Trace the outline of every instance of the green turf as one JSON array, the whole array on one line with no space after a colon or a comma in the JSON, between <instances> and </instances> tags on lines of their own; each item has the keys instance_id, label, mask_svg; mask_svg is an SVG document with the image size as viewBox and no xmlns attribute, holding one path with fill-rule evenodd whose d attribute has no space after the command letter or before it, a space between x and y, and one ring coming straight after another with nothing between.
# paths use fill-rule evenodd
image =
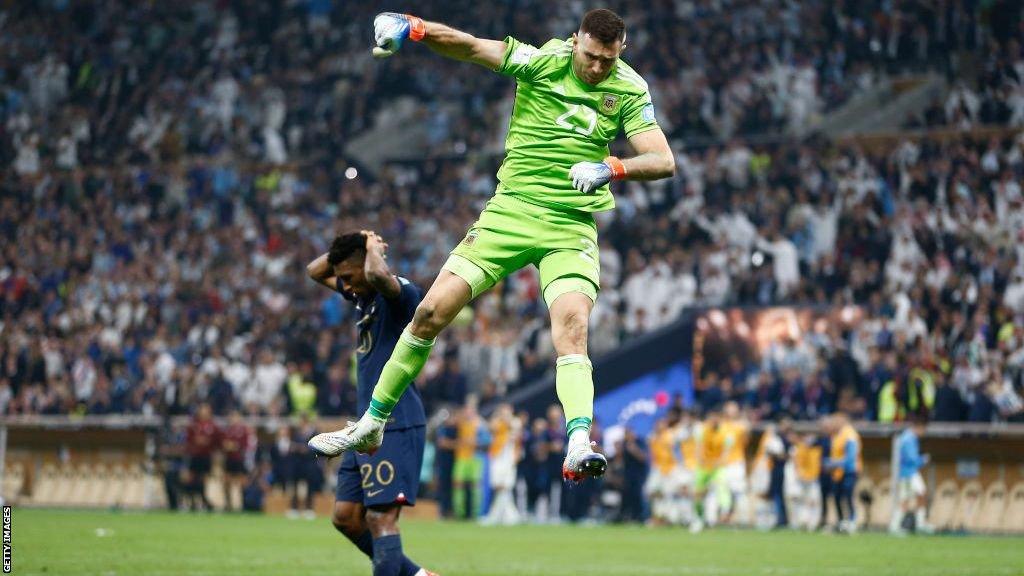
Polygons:
<instances>
[{"instance_id":1,"label":"green turf","mask_svg":"<svg viewBox=\"0 0 1024 576\"><path fill-rule=\"evenodd\" d=\"M407 522L403 527L405 549L410 557L444 576L525 575L776 575L902 575L1024 575L1024 538L928 537L897 539L878 534L861 534L851 538L834 535L717 530L694 536L682 530L621 527L534 526L509 528L488 528L456 523ZM336 533L325 518L311 521L262 516L117 513L15 509L13 517L13 574L81 575L352 575L371 575L370 562Z\"/></svg>"}]
</instances>

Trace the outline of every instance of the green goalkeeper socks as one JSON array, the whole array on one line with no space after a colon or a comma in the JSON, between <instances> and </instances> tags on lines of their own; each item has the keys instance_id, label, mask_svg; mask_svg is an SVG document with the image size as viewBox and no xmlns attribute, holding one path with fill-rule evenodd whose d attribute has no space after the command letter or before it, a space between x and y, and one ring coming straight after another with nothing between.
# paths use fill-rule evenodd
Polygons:
<instances>
[{"instance_id":1,"label":"green goalkeeper socks","mask_svg":"<svg viewBox=\"0 0 1024 576\"><path fill-rule=\"evenodd\" d=\"M580 354L574 354L557 357L556 365L556 389L558 397L563 407L566 421L566 431L571 440L577 430L582 431L588 438L593 416L593 410L594 388L592 376L592 365L586 355Z\"/></svg>"},{"instance_id":2,"label":"green goalkeeper socks","mask_svg":"<svg viewBox=\"0 0 1024 576\"><path fill-rule=\"evenodd\" d=\"M424 366L434 344L434 339L428 340L413 335L407 327L401 335L390 358L383 368L380 378L374 388L368 412L373 417L379 420L387 420L398 401L408 386L416 377Z\"/></svg>"}]
</instances>

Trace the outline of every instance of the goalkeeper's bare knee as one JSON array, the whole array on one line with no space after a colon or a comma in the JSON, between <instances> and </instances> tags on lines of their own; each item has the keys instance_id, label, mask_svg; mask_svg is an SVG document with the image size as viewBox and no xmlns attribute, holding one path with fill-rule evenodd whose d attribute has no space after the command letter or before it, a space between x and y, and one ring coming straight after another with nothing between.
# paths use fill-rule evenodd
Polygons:
<instances>
[{"instance_id":1,"label":"goalkeeper's bare knee","mask_svg":"<svg viewBox=\"0 0 1024 576\"><path fill-rule=\"evenodd\" d=\"M410 332L415 336L428 340L434 339L457 315L472 299L472 294L469 286L466 281L446 270L442 270L437 279L418 306L409 327Z\"/></svg>"},{"instance_id":2,"label":"goalkeeper's bare knee","mask_svg":"<svg viewBox=\"0 0 1024 576\"><path fill-rule=\"evenodd\" d=\"M454 314L449 317L441 313L436 303L428 299L426 299L418 305L413 317L410 327L411 333L416 336L428 340L432 340L449 324Z\"/></svg>"},{"instance_id":3,"label":"goalkeeper's bare knee","mask_svg":"<svg viewBox=\"0 0 1024 576\"><path fill-rule=\"evenodd\" d=\"M559 356L574 354L586 354L589 325L589 317L592 306L591 301L585 296L576 292L559 297L554 303L551 310L552 338L554 347Z\"/></svg>"}]
</instances>

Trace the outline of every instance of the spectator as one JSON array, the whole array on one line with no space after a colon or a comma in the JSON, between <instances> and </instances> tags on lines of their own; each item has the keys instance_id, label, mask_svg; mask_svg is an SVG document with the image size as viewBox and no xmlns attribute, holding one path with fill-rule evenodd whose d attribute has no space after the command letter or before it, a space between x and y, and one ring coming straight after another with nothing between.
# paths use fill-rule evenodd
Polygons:
<instances>
[{"instance_id":1,"label":"spectator","mask_svg":"<svg viewBox=\"0 0 1024 576\"><path fill-rule=\"evenodd\" d=\"M267 479L271 474L266 465L262 465L253 469L249 474L245 484L242 489L242 510L246 512L263 512L265 497L270 490L270 483Z\"/></svg>"},{"instance_id":2,"label":"spectator","mask_svg":"<svg viewBox=\"0 0 1024 576\"><path fill-rule=\"evenodd\" d=\"M270 456L272 468L272 485L284 491L288 490L296 480L296 463L292 453L293 443L293 432L290 426L283 426L278 429L274 443L270 446ZM297 508L297 504L293 508Z\"/></svg>"},{"instance_id":3,"label":"spectator","mask_svg":"<svg viewBox=\"0 0 1024 576\"><path fill-rule=\"evenodd\" d=\"M774 504L775 514L775 529L789 527L789 519L785 497L786 477L786 471L792 445L791 437L792 431L792 421L785 417L779 423L777 432L771 441L766 446L766 453L771 460L770 479L768 494Z\"/></svg>"},{"instance_id":4,"label":"spectator","mask_svg":"<svg viewBox=\"0 0 1024 576\"><path fill-rule=\"evenodd\" d=\"M644 441L638 437L632 429L627 427L622 442L621 449L616 451L616 456L622 460L623 485L622 492L622 506L619 517L619 521L642 521L644 516L642 488L648 473L648 454Z\"/></svg>"},{"instance_id":5,"label":"spectator","mask_svg":"<svg viewBox=\"0 0 1024 576\"><path fill-rule=\"evenodd\" d=\"M549 456L551 452L552 438L557 432L551 430L547 420L542 418L538 418L533 421L529 434L524 439L525 454L523 470L527 493L527 508L530 514L536 519L542 518L539 503L543 497L546 504L546 509L550 510L551 504L549 498L551 486L555 479L551 477L548 465Z\"/></svg>"},{"instance_id":6,"label":"spectator","mask_svg":"<svg viewBox=\"0 0 1024 576\"><path fill-rule=\"evenodd\" d=\"M186 451L188 459L188 480L185 492L190 499L192 511L196 511L199 505L208 512L212 512L213 508L206 495L206 479L212 468L212 454L219 449L221 438L221 432L212 419L212 410L208 404L202 404L197 408L195 416L186 431Z\"/></svg>"},{"instance_id":7,"label":"spectator","mask_svg":"<svg viewBox=\"0 0 1024 576\"><path fill-rule=\"evenodd\" d=\"M288 372L284 365L277 361L270 350L264 350L260 353L258 362L254 368L252 381L248 387L243 389L242 400L247 403L253 403L264 409L269 409L273 400L281 393L288 376Z\"/></svg>"},{"instance_id":8,"label":"spectator","mask_svg":"<svg viewBox=\"0 0 1024 576\"><path fill-rule=\"evenodd\" d=\"M167 426L161 432L161 441L158 448L157 460L163 477L165 494L169 511L176 511L180 509L184 486L189 480L189 474L187 468L186 441L187 432L184 427L175 427Z\"/></svg>"},{"instance_id":9,"label":"spectator","mask_svg":"<svg viewBox=\"0 0 1024 576\"><path fill-rule=\"evenodd\" d=\"M442 404L462 405L465 401L468 390L467 377L462 372L460 362L457 354L450 350L445 353L442 371L425 386L425 393L430 396L430 401Z\"/></svg>"},{"instance_id":10,"label":"spectator","mask_svg":"<svg viewBox=\"0 0 1024 576\"><path fill-rule=\"evenodd\" d=\"M299 505L299 487L300 483L304 484L305 494L303 498L301 516L308 520L314 520L316 516L314 505L316 495L321 491L324 480L324 473L321 462L311 451L307 444L308 440L319 432L306 415L302 415L292 433L290 451L292 462L293 481L291 485L291 504L288 514L289 518L296 518L300 516Z\"/></svg>"},{"instance_id":11,"label":"spectator","mask_svg":"<svg viewBox=\"0 0 1024 576\"><path fill-rule=\"evenodd\" d=\"M436 455L435 459L436 475L436 490L439 507L439 513L442 518L451 518L453 513L452 497L454 493L453 472L455 460L455 451L457 444L457 416L443 408L444 419L435 431Z\"/></svg>"},{"instance_id":12,"label":"spectator","mask_svg":"<svg viewBox=\"0 0 1024 576\"><path fill-rule=\"evenodd\" d=\"M248 478L251 460L255 449L256 435L254 430L243 422L241 414L238 410L233 410L230 415L228 425L222 432L221 450L224 456L224 491L225 511L233 510L234 491L239 490L244 510L245 490L245 483L251 484L254 478Z\"/></svg>"}]
</instances>

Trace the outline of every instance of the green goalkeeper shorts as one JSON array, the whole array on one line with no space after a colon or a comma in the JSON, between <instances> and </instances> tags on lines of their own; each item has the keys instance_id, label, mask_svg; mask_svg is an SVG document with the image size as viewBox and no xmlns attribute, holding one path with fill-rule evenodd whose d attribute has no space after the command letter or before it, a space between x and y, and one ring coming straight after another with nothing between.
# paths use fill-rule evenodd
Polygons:
<instances>
[{"instance_id":1,"label":"green goalkeeper shorts","mask_svg":"<svg viewBox=\"0 0 1024 576\"><path fill-rule=\"evenodd\" d=\"M480 481L483 476L483 460L480 456L476 456L469 458L457 458L454 463L452 473L452 478L454 482L467 483L475 483Z\"/></svg>"},{"instance_id":2,"label":"green goalkeeper shorts","mask_svg":"<svg viewBox=\"0 0 1024 576\"><path fill-rule=\"evenodd\" d=\"M600 271L596 224L591 213L571 210L557 211L522 200L499 185L497 193L489 200L479 218L462 241L452 252L444 268L469 282L474 298L511 274L532 263L539 269L542 294L549 307L559 295L571 292L582 292L595 301L600 285L599 277Z\"/></svg>"},{"instance_id":3,"label":"green goalkeeper shorts","mask_svg":"<svg viewBox=\"0 0 1024 576\"><path fill-rule=\"evenodd\" d=\"M719 479L720 468L699 468L696 472L694 485L695 491L702 493L707 491L709 487Z\"/></svg>"}]
</instances>

